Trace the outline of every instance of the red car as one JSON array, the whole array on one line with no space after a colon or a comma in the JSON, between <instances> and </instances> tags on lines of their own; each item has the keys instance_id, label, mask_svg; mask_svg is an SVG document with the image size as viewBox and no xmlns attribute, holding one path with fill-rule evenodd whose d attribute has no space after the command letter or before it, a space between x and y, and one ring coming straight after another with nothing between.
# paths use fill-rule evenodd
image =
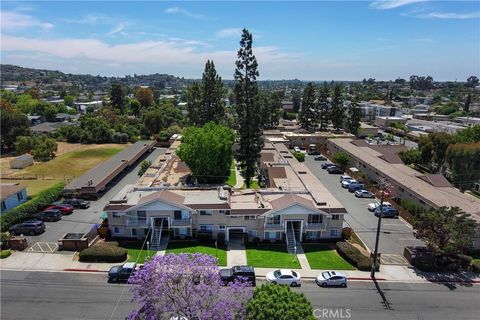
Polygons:
<instances>
[{"instance_id":1,"label":"red car","mask_svg":"<svg viewBox=\"0 0 480 320\"><path fill-rule=\"evenodd\" d=\"M73 207L69 205L52 205L48 207L44 210L59 210L62 214L63 215L67 215L73 213Z\"/></svg>"}]
</instances>

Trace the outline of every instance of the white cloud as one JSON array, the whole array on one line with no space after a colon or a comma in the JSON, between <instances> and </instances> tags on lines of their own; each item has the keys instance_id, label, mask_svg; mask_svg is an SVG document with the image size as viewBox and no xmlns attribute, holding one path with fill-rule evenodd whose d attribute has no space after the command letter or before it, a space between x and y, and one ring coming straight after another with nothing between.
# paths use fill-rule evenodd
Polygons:
<instances>
[{"instance_id":1,"label":"white cloud","mask_svg":"<svg viewBox=\"0 0 480 320\"><path fill-rule=\"evenodd\" d=\"M226 28L228 29L223 29L217 32L216 35L219 38L236 37L240 37L242 33L242 28Z\"/></svg>"},{"instance_id":2,"label":"white cloud","mask_svg":"<svg viewBox=\"0 0 480 320\"><path fill-rule=\"evenodd\" d=\"M476 11L478 12L462 13L449 13L433 12L426 14L417 16L417 17L422 18L444 19L457 19L461 20L468 19L475 19L480 18L480 11Z\"/></svg>"},{"instance_id":3,"label":"white cloud","mask_svg":"<svg viewBox=\"0 0 480 320\"><path fill-rule=\"evenodd\" d=\"M178 14L186 16L192 18L196 19L200 19L204 20L209 19L205 16L200 14L195 14L183 8L179 7L170 7L165 10L165 13L172 14Z\"/></svg>"},{"instance_id":4,"label":"white cloud","mask_svg":"<svg viewBox=\"0 0 480 320\"><path fill-rule=\"evenodd\" d=\"M110 36L117 34L118 33L119 33L123 35L126 33L122 32L124 30L125 26L123 23L119 23L118 25L105 35Z\"/></svg>"},{"instance_id":5,"label":"white cloud","mask_svg":"<svg viewBox=\"0 0 480 320\"><path fill-rule=\"evenodd\" d=\"M429 0L380 0L378 1L374 1L370 3L370 7L381 10L395 9L396 8L415 3L424 2Z\"/></svg>"},{"instance_id":6,"label":"white cloud","mask_svg":"<svg viewBox=\"0 0 480 320\"><path fill-rule=\"evenodd\" d=\"M15 30L29 28L40 28L46 31L51 29L55 26L50 23L41 21L29 15L24 14L16 12L8 11L1 11L0 15L1 19L1 28L4 30Z\"/></svg>"}]
</instances>

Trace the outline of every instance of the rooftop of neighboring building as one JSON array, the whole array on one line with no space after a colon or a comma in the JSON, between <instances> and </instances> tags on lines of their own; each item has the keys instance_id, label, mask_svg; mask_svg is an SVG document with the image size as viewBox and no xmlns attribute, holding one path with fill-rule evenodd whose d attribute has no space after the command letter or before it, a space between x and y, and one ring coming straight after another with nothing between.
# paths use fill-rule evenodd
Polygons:
<instances>
[{"instance_id":1,"label":"rooftop of neighboring building","mask_svg":"<svg viewBox=\"0 0 480 320\"><path fill-rule=\"evenodd\" d=\"M0 201L2 201L8 198L25 189L27 187L26 186L15 183L7 184L4 183L0 184Z\"/></svg>"}]
</instances>

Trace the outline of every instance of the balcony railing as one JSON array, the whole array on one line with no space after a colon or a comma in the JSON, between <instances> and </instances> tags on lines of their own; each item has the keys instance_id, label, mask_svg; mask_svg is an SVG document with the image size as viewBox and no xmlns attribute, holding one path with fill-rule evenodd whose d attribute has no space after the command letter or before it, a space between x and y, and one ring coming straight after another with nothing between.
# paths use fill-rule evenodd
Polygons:
<instances>
[{"instance_id":1,"label":"balcony railing","mask_svg":"<svg viewBox=\"0 0 480 320\"><path fill-rule=\"evenodd\" d=\"M187 219L175 219L171 220L172 226L191 226L192 222L191 217Z\"/></svg>"},{"instance_id":2,"label":"balcony railing","mask_svg":"<svg viewBox=\"0 0 480 320\"><path fill-rule=\"evenodd\" d=\"M144 227L149 227L149 225L147 223L148 220L146 219L140 219L142 220L134 219L128 219L126 224L127 226Z\"/></svg>"},{"instance_id":3,"label":"balcony railing","mask_svg":"<svg viewBox=\"0 0 480 320\"><path fill-rule=\"evenodd\" d=\"M283 229L283 228L282 224L278 223L280 224L270 224L266 223L265 225L264 223L264 229Z\"/></svg>"},{"instance_id":4,"label":"balcony railing","mask_svg":"<svg viewBox=\"0 0 480 320\"><path fill-rule=\"evenodd\" d=\"M324 223L306 223L306 229L311 230L325 230L326 228L326 224Z\"/></svg>"}]
</instances>

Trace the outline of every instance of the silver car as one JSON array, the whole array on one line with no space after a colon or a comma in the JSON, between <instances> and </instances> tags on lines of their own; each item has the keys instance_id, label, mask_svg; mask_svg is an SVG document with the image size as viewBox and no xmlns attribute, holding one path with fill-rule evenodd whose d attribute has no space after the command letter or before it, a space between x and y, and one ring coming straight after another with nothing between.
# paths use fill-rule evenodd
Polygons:
<instances>
[{"instance_id":1,"label":"silver car","mask_svg":"<svg viewBox=\"0 0 480 320\"><path fill-rule=\"evenodd\" d=\"M273 284L283 284L288 285L293 287L300 286L301 284L301 275L296 272L292 270L280 269L282 270L277 270L270 272L269 271L266 275L266 281Z\"/></svg>"},{"instance_id":2,"label":"silver car","mask_svg":"<svg viewBox=\"0 0 480 320\"><path fill-rule=\"evenodd\" d=\"M345 275L335 271L325 271L316 277L315 281L318 285L322 287L335 286L347 287L347 278Z\"/></svg>"}]
</instances>

